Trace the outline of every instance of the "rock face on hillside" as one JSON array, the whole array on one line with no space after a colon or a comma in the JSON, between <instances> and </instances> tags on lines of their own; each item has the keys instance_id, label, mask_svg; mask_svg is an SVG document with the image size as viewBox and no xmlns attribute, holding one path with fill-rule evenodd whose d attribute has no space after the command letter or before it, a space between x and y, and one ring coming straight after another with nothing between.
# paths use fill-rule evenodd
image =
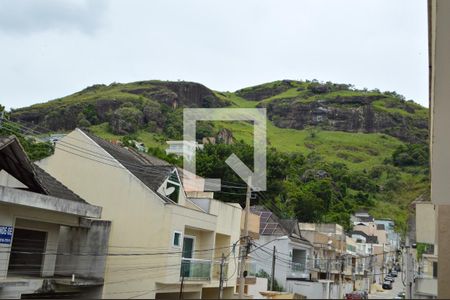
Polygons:
<instances>
[{"instance_id":1,"label":"rock face on hillside","mask_svg":"<svg viewBox=\"0 0 450 300\"><path fill-rule=\"evenodd\" d=\"M304 102L291 99L277 99L260 106L267 108L268 117L276 126L284 128L304 129L311 126L318 126L325 130L330 130L352 132L377 133L384 133L398 138L404 141L413 142L417 142L426 141L428 134L428 124L427 119L414 117L399 113L391 113L380 109L372 104L376 100L380 100L379 96L369 97L359 96L329 100L320 100L312 102Z\"/></svg>"},{"instance_id":2,"label":"rock face on hillside","mask_svg":"<svg viewBox=\"0 0 450 300\"><path fill-rule=\"evenodd\" d=\"M118 134L125 134L135 132L138 128L151 123L152 127L162 128L165 124L165 112L181 107L222 107L230 104L226 101L219 99L210 89L198 83L186 82L143 81L129 84L94 85L72 95L45 103L12 111L12 119L32 126L38 125L52 131L59 130L71 130L81 125L93 125L108 122L113 133Z\"/></svg>"},{"instance_id":3,"label":"rock face on hillside","mask_svg":"<svg viewBox=\"0 0 450 300\"><path fill-rule=\"evenodd\" d=\"M277 84L271 85L261 85L253 87L247 88L242 89L235 92L237 96L241 97L248 100L257 101L272 97L288 90L293 87L293 82L295 81L289 80L283 80Z\"/></svg>"},{"instance_id":4,"label":"rock face on hillside","mask_svg":"<svg viewBox=\"0 0 450 300\"><path fill-rule=\"evenodd\" d=\"M145 88L126 89L126 91L132 94L141 95L147 98L156 100L161 102L174 108L183 106L188 107L203 107L207 108L214 107L221 107L227 105L217 98L212 91L203 85L191 82L152 82L153 87Z\"/></svg>"},{"instance_id":5,"label":"rock face on hillside","mask_svg":"<svg viewBox=\"0 0 450 300\"><path fill-rule=\"evenodd\" d=\"M46 128L50 131L65 130L107 123L110 133L122 135L134 133L142 129L152 132L162 133L171 138L181 138L182 124L182 111L178 108L189 107L216 108L242 105L249 107L245 101L252 101L251 106L266 107L269 119L277 126L283 128L303 129L314 126L327 130L372 133L384 133L408 142L426 142L428 135L428 110L411 101L406 101L402 96L392 92L358 90L347 84L338 84L329 82L282 80L245 88L232 93L216 93L201 84L181 81L172 82L166 81L143 81L124 84L94 85L72 95L48 102L12 111L12 120L21 122L32 127ZM231 139L231 132L223 132L221 138L228 143Z\"/></svg>"}]
</instances>

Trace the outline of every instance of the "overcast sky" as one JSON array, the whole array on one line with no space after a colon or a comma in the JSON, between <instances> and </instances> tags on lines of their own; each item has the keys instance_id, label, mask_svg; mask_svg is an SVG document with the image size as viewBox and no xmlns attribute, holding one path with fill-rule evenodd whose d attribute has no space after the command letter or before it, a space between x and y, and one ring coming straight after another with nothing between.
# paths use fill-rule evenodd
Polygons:
<instances>
[{"instance_id":1,"label":"overcast sky","mask_svg":"<svg viewBox=\"0 0 450 300\"><path fill-rule=\"evenodd\" d=\"M378 88L382 90L393 90L428 107L427 42L427 13L426 0L292 0L226 0L221 1L197 0L0 0L0 104L16 108L65 96L95 83L127 82L152 79L197 81L215 90L232 91L244 87L281 79L314 79L353 84L357 87Z\"/></svg>"}]
</instances>

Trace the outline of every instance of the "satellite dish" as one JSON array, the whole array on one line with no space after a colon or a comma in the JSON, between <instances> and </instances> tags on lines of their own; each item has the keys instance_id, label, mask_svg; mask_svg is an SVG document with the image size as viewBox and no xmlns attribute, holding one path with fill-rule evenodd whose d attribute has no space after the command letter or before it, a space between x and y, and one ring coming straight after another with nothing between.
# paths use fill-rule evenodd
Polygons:
<instances>
[{"instance_id":1,"label":"satellite dish","mask_svg":"<svg viewBox=\"0 0 450 300\"><path fill-rule=\"evenodd\" d=\"M169 196L171 194L175 191L175 187L169 187L164 189L165 196Z\"/></svg>"}]
</instances>

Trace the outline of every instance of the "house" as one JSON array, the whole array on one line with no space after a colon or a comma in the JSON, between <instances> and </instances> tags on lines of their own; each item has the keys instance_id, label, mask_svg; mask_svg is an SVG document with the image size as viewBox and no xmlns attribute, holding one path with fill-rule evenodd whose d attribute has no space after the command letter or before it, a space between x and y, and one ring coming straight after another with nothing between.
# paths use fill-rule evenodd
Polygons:
<instances>
[{"instance_id":1,"label":"house","mask_svg":"<svg viewBox=\"0 0 450 300\"><path fill-rule=\"evenodd\" d=\"M251 256L256 266L257 271L261 270L268 274L272 273L272 265L273 251L275 251L276 260L275 279L280 287L286 287L289 281L301 281L310 280L310 273L307 266L312 252L312 244L301 235L297 220L289 219L282 219L278 217L271 211L261 206L251 206L251 212L260 216L260 234L259 239L255 240L254 248L251 252Z\"/></svg>"},{"instance_id":2,"label":"house","mask_svg":"<svg viewBox=\"0 0 450 300\"><path fill-rule=\"evenodd\" d=\"M389 219L376 219L374 224L377 224L377 228L382 225L387 234L387 244L389 244L392 250L396 250L400 248L400 235L396 232L395 231L395 223L393 220Z\"/></svg>"},{"instance_id":3,"label":"house","mask_svg":"<svg viewBox=\"0 0 450 300\"><path fill-rule=\"evenodd\" d=\"M169 146L166 150L166 154L173 154L181 157L185 155L187 159L192 159L193 155L194 156L197 149L203 149L203 145L196 142L186 141L183 140L179 141L166 141Z\"/></svg>"},{"instance_id":4,"label":"house","mask_svg":"<svg viewBox=\"0 0 450 300\"><path fill-rule=\"evenodd\" d=\"M53 155L39 162L40 166L89 202L103 207L103 216L112 221L109 243L109 251L114 252L128 253L128 256L108 256L106 263L105 280L102 297L107 298L178 298L181 290L183 298L210 298L218 295L221 259L222 253L226 256L224 263L224 297L231 297L235 288L237 263L234 258L239 256L235 245L240 237L240 224L242 209L238 204L225 203L214 199L212 193L198 193L194 199L187 196L177 168L165 162L132 149L128 149L112 144L81 129L76 129L57 142Z\"/></svg>"},{"instance_id":5,"label":"house","mask_svg":"<svg viewBox=\"0 0 450 300\"><path fill-rule=\"evenodd\" d=\"M100 219L102 208L88 203L38 166L30 162L16 137L0 137L0 298L65 298L70 297L95 298L100 296L104 282L105 263L108 252L107 247L111 222Z\"/></svg>"},{"instance_id":6,"label":"house","mask_svg":"<svg viewBox=\"0 0 450 300\"><path fill-rule=\"evenodd\" d=\"M340 267L340 258L346 252L345 239L345 235L342 228L339 224L331 223L326 224L324 223L299 223L301 235L313 245L314 249L311 258L310 266L311 272L311 278L315 280L329 280L337 282L339 281Z\"/></svg>"}]
</instances>

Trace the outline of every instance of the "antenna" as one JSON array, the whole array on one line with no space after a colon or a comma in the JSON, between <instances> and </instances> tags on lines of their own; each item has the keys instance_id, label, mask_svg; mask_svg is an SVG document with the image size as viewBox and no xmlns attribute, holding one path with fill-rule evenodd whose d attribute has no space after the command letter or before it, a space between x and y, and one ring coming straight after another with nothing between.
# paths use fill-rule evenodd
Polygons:
<instances>
[{"instance_id":1,"label":"antenna","mask_svg":"<svg viewBox=\"0 0 450 300\"><path fill-rule=\"evenodd\" d=\"M169 196L170 195L175 191L175 187L167 187L169 188L165 188L163 189L165 196Z\"/></svg>"}]
</instances>

